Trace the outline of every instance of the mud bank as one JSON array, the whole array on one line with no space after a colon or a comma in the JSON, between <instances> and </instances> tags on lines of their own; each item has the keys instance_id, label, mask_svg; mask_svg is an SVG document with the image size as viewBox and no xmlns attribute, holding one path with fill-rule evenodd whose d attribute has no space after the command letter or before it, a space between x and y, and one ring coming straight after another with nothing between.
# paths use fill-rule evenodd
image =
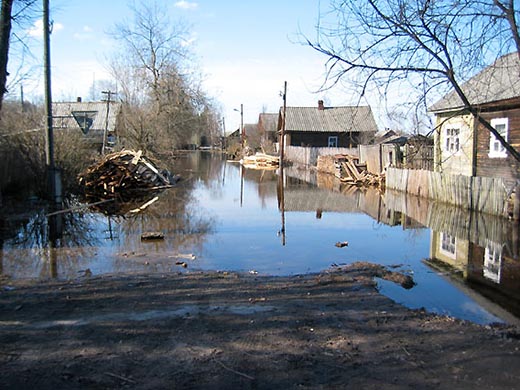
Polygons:
<instances>
[{"instance_id":1,"label":"mud bank","mask_svg":"<svg viewBox=\"0 0 520 390\"><path fill-rule=\"evenodd\" d=\"M160 275L109 276L65 282L1 282L0 298L0 388L33 389L127 388L144 389L294 389L398 389L409 388L432 389L516 388L520 380L520 345L518 329L510 326L483 326L406 308L379 294L375 288L370 267L355 267L312 275L285 277L267 277L229 273L191 273Z\"/></svg>"}]
</instances>

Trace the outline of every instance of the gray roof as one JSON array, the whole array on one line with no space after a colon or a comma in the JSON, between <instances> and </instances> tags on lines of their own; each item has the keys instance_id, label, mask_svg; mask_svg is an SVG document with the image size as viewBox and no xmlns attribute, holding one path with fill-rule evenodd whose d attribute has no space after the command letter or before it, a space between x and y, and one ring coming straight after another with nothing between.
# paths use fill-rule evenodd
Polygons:
<instances>
[{"instance_id":1,"label":"gray roof","mask_svg":"<svg viewBox=\"0 0 520 390\"><path fill-rule=\"evenodd\" d=\"M286 122L285 127L286 131L323 132L375 132L378 130L370 106L346 106L342 107L325 107L322 111L315 107L286 107Z\"/></svg>"},{"instance_id":2,"label":"gray roof","mask_svg":"<svg viewBox=\"0 0 520 390\"><path fill-rule=\"evenodd\" d=\"M276 132L278 129L278 113L263 113L259 114L259 124L261 123L262 126L264 131L269 132Z\"/></svg>"},{"instance_id":3,"label":"gray roof","mask_svg":"<svg viewBox=\"0 0 520 390\"><path fill-rule=\"evenodd\" d=\"M107 102L55 102L52 107L53 113L53 124L54 128L58 129L62 128L83 130L86 134L90 132L98 132L104 130L106 126L107 116ZM111 102L108 112L108 132L115 131L117 116L121 109L121 102ZM82 129L80 125L88 122L88 126Z\"/></svg>"},{"instance_id":4,"label":"gray roof","mask_svg":"<svg viewBox=\"0 0 520 390\"><path fill-rule=\"evenodd\" d=\"M472 105L479 105L496 102L513 98L520 96L520 62L517 51L496 59L495 63L481 71L466 82L461 87ZM461 100L454 90L453 90L429 108L430 112L439 112L456 110L464 108Z\"/></svg>"}]
</instances>

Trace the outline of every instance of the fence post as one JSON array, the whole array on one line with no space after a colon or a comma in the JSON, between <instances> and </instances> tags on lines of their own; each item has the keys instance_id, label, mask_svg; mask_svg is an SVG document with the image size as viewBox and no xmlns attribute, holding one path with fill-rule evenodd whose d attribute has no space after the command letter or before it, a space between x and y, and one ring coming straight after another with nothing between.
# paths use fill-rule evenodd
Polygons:
<instances>
[{"instance_id":1,"label":"fence post","mask_svg":"<svg viewBox=\"0 0 520 390\"><path fill-rule=\"evenodd\" d=\"M517 183L515 187L514 196L513 216L512 216L514 221L519 221L520 219L520 184Z\"/></svg>"}]
</instances>

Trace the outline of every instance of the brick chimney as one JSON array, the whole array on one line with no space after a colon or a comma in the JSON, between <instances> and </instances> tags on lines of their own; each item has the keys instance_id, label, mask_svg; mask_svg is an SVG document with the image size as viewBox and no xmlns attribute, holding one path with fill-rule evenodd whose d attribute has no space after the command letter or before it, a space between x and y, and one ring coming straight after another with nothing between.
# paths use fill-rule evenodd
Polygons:
<instances>
[{"instance_id":1,"label":"brick chimney","mask_svg":"<svg viewBox=\"0 0 520 390\"><path fill-rule=\"evenodd\" d=\"M324 110L324 104L323 100L318 100L318 110Z\"/></svg>"}]
</instances>

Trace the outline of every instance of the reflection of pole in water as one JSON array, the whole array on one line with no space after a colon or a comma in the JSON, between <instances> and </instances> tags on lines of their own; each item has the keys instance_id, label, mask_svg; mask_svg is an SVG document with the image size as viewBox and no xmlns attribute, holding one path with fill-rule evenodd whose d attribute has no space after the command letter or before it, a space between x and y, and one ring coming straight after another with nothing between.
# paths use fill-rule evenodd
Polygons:
<instances>
[{"instance_id":1,"label":"reflection of pole in water","mask_svg":"<svg viewBox=\"0 0 520 390\"><path fill-rule=\"evenodd\" d=\"M63 229L63 225L62 221L63 215L61 214L54 215L48 216L49 241L48 245L50 268L50 276L53 278L57 278L58 274L57 267L57 252L56 248L59 247L59 241L62 237Z\"/></svg>"},{"instance_id":2,"label":"reflection of pole in water","mask_svg":"<svg viewBox=\"0 0 520 390\"><path fill-rule=\"evenodd\" d=\"M282 245L285 246L286 242L286 237L285 216L285 212L284 189L284 173L283 166L280 165L277 190L278 196L278 201L279 209L281 213L281 223L282 223L280 231L279 230L278 235L282 237Z\"/></svg>"},{"instance_id":3,"label":"reflection of pole in water","mask_svg":"<svg viewBox=\"0 0 520 390\"><path fill-rule=\"evenodd\" d=\"M112 229L111 220L110 216L107 216L108 221L109 237L112 242L113 239L113 234Z\"/></svg>"},{"instance_id":4,"label":"reflection of pole in water","mask_svg":"<svg viewBox=\"0 0 520 390\"><path fill-rule=\"evenodd\" d=\"M240 207L242 207L243 203L244 182L244 168L242 164L240 164L240 177L241 175L240 184L241 182L240 191Z\"/></svg>"},{"instance_id":5,"label":"reflection of pole in water","mask_svg":"<svg viewBox=\"0 0 520 390\"><path fill-rule=\"evenodd\" d=\"M223 170L222 181L222 185L226 184L225 183L225 178L227 166L227 157L228 156L224 155L224 163Z\"/></svg>"}]
</instances>

